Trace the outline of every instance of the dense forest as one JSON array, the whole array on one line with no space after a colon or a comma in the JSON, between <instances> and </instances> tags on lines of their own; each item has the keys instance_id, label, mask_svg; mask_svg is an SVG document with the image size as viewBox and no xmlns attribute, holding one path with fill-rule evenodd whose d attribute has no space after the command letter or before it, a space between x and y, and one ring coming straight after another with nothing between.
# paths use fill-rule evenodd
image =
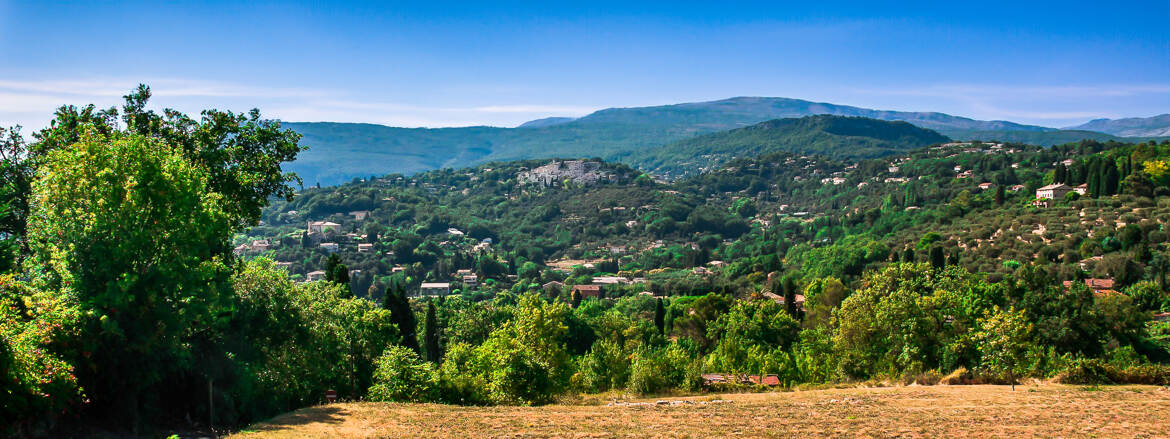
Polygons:
<instances>
[{"instance_id":1,"label":"dense forest","mask_svg":"<svg viewBox=\"0 0 1170 439\"><path fill-rule=\"evenodd\" d=\"M1170 142L1079 141L1048 147L1006 142L955 142L919 128L866 119L820 118L775 123L819 123L830 134L838 122L871 129L837 135L920 142L859 157L813 140L802 149L775 147L767 138L717 145L715 139L738 137L733 130L704 140L727 155L705 171L667 182L637 168L593 158L498 161L473 167L363 177L335 187L305 186L284 168L304 150L298 134L260 116L208 110L195 119L174 111L148 112L149 88L131 92L122 109L62 106L50 127L24 138L16 129L0 131L0 390L0 434L36 437L79 427L140 433L236 426L322 401L328 389L348 400L409 401L475 405L551 403L570 394L615 391L641 395L856 382L919 383L1014 383L1025 376L1071 383L1170 383L1170 299L1164 282L1170 266Z\"/></svg>"}]
</instances>

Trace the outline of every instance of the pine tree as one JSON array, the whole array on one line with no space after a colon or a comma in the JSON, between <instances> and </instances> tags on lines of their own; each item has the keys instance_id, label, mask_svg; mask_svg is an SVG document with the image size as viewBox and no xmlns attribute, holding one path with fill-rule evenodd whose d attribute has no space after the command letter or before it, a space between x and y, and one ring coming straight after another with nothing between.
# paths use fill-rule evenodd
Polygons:
<instances>
[{"instance_id":1,"label":"pine tree","mask_svg":"<svg viewBox=\"0 0 1170 439\"><path fill-rule=\"evenodd\" d=\"M424 338L426 357L429 362L435 363L439 363L441 356L439 341L438 326L436 315L436 307L433 301L428 301L428 307L425 319L425 333Z\"/></svg>"}]
</instances>

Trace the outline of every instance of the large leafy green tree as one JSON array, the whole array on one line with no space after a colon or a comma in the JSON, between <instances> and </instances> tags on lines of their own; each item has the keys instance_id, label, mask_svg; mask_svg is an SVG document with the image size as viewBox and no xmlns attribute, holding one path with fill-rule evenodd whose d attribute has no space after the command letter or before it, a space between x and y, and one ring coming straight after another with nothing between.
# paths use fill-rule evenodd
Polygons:
<instances>
[{"instance_id":1,"label":"large leafy green tree","mask_svg":"<svg viewBox=\"0 0 1170 439\"><path fill-rule=\"evenodd\" d=\"M21 241L24 236L28 210L28 195L33 175L33 167L28 157L27 146L19 132L19 127L8 129L0 127L0 273L14 268Z\"/></svg>"},{"instance_id":2,"label":"large leafy green tree","mask_svg":"<svg viewBox=\"0 0 1170 439\"><path fill-rule=\"evenodd\" d=\"M915 373L931 369L956 367L967 354L959 342L983 311L989 307L987 285L961 268L951 267L933 272L927 264L903 264L893 265L867 276L863 282L866 286L844 300L835 318L840 325L834 340L843 355L842 366L846 375L860 377L882 374Z\"/></svg>"},{"instance_id":3,"label":"large leafy green tree","mask_svg":"<svg viewBox=\"0 0 1170 439\"><path fill-rule=\"evenodd\" d=\"M45 270L46 284L74 297L82 311L80 336L73 345L81 383L94 402L91 407L116 419L128 416L136 422L140 407L146 407L154 386L192 360L191 351L183 346L184 339L195 331L223 326L230 298L227 280L232 271L227 251L234 222L223 195L208 191L209 175L162 141L137 135L104 134L86 128L77 143L47 152L34 186L28 236L36 259Z\"/></svg>"},{"instance_id":4,"label":"large leafy green tree","mask_svg":"<svg viewBox=\"0 0 1170 439\"><path fill-rule=\"evenodd\" d=\"M290 130L282 130L278 121L262 119L258 110L254 109L246 114L215 110L204 110L199 121L173 109L164 109L161 115L145 108L152 94L148 86L140 85L126 97L121 113L115 108L98 110L92 104L84 107L62 106L48 127L33 135L37 141L29 147L31 157L37 164L55 150L65 148L81 139L84 131L91 130L102 136L118 132L148 137L174 148L185 158L205 173L207 191L220 194L227 201L222 208L238 226L254 224L258 221L262 207L273 197L291 199L294 189L289 183L301 183L294 174L283 172L281 166L285 162L292 161L303 148L299 145L300 135ZM120 115L122 124L117 123Z\"/></svg>"},{"instance_id":5,"label":"large leafy green tree","mask_svg":"<svg viewBox=\"0 0 1170 439\"><path fill-rule=\"evenodd\" d=\"M978 321L980 328L972 335L981 357L981 369L993 375L1006 375L1014 391L1016 377L1023 373L1025 353L1030 344L1031 326L1023 312L1013 309L1003 310L996 307L985 316Z\"/></svg>"}]
</instances>

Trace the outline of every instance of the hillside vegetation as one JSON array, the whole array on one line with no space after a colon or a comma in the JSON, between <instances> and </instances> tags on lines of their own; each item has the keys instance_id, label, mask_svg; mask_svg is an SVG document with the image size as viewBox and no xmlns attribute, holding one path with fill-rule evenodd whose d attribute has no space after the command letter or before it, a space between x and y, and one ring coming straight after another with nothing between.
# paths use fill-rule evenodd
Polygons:
<instances>
[{"instance_id":1,"label":"hillside vegetation","mask_svg":"<svg viewBox=\"0 0 1170 439\"><path fill-rule=\"evenodd\" d=\"M409 174L442 168L462 168L492 161L563 157L594 157L634 164L626 156L666 163L666 158L649 156L645 151L699 135L741 128L774 119L797 118L813 115L831 115L906 122L960 140L1008 141L1047 146L1089 139L1102 141L1118 139L1107 134L1084 131L1067 131L1002 121L983 121L933 112L908 112L875 110L795 99L759 97L738 97L724 100L648 107L604 109L577 119L548 118L517 128L475 127L427 129L419 128L397 128L367 124L286 122L283 126L302 134L309 149L288 166L310 184L332 185L360 178L395 173Z\"/></svg>"},{"instance_id":2,"label":"hillside vegetation","mask_svg":"<svg viewBox=\"0 0 1170 439\"><path fill-rule=\"evenodd\" d=\"M840 160L856 160L882 157L930 145L943 143L951 140L933 131L920 128L905 122L889 122L873 119L823 115L792 119L781 119L763 122L752 126L704 135L632 154L626 160L649 172L669 178L708 171L734 158L755 156L775 152L819 155Z\"/></svg>"}]
</instances>

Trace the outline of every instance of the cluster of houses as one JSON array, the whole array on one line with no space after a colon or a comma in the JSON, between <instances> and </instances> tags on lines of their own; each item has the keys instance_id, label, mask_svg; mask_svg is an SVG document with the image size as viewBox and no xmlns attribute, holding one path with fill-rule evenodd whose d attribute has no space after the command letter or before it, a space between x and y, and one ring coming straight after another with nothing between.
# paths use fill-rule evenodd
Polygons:
<instances>
[{"instance_id":1,"label":"cluster of houses","mask_svg":"<svg viewBox=\"0 0 1170 439\"><path fill-rule=\"evenodd\" d=\"M603 169L601 162L594 161L574 160L554 161L548 164L528 170L522 170L518 175L518 180L523 183L538 184L545 186L550 186L558 184L566 179L582 184L592 184L604 180L612 180L616 177L610 172Z\"/></svg>"},{"instance_id":2,"label":"cluster of houses","mask_svg":"<svg viewBox=\"0 0 1170 439\"><path fill-rule=\"evenodd\" d=\"M233 249L233 253L238 256L242 256L248 253L263 253L273 248L269 240L265 239L254 240L249 243L240 244Z\"/></svg>"}]
</instances>

